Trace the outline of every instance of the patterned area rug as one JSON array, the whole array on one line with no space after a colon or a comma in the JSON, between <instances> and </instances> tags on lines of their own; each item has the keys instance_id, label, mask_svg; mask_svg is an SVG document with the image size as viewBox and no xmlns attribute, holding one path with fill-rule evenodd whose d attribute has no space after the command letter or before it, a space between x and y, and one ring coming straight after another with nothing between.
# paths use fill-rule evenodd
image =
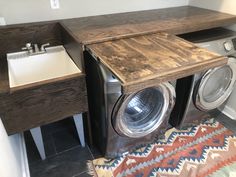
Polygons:
<instances>
[{"instance_id":1,"label":"patterned area rug","mask_svg":"<svg viewBox=\"0 0 236 177\"><path fill-rule=\"evenodd\" d=\"M94 160L88 163L90 169L93 170L93 175L100 177L173 177L177 176L186 177L193 177L197 176L202 177L208 176L221 177L236 177L236 136L234 136L233 132L224 127L223 125L213 119L212 119L198 126L195 126L185 130L178 130L173 128L166 132L166 138L140 148L133 152L113 160L110 160L102 158Z\"/></svg>"}]
</instances>

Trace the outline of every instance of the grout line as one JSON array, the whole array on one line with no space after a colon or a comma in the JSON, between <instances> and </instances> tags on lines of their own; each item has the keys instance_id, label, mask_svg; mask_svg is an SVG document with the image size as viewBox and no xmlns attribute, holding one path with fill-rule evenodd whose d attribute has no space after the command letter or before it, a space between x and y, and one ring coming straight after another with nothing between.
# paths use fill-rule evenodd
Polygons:
<instances>
[{"instance_id":1,"label":"grout line","mask_svg":"<svg viewBox=\"0 0 236 177\"><path fill-rule=\"evenodd\" d=\"M79 147L81 147L81 145L78 145L74 146L68 149L64 150L60 152L57 152L57 155L60 155L61 154L69 151L75 149Z\"/></svg>"},{"instance_id":2,"label":"grout line","mask_svg":"<svg viewBox=\"0 0 236 177\"><path fill-rule=\"evenodd\" d=\"M91 155L93 160L95 159L95 158L90 148L88 148L90 147L86 145Z\"/></svg>"},{"instance_id":3,"label":"grout line","mask_svg":"<svg viewBox=\"0 0 236 177\"><path fill-rule=\"evenodd\" d=\"M52 141L54 145L55 151L55 155L59 155L58 154L56 146L55 141L52 134L50 134L52 138Z\"/></svg>"},{"instance_id":4,"label":"grout line","mask_svg":"<svg viewBox=\"0 0 236 177\"><path fill-rule=\"evenodd\" d=\"M87 173L89 171L85 171L81 172L72 176L73 177L77 177L82 174Z\"/></svg>"}]
</instances>

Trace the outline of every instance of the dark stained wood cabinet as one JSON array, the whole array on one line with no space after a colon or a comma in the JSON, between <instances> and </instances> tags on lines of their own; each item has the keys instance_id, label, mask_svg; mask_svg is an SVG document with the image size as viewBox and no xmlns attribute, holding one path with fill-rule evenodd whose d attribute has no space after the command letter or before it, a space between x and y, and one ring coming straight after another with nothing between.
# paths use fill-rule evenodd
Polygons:
<instances>
[{"instance_id":1,"label":"dark stained wood cabinet","mask_svg":"<svg viewBox=\"0 0 236 177\"><path fill-rule=\"evenodd\" d=\"M78 74L69 78L65 78L36 86L33 87L16 90L2 96L0 96L0 100L2 119L3 122L8 134L12 134L20 132L39 126L60 120L78 113L87 112L87 95L85 79L85 74Z\"/></svg>"},{"instance_id":2,"label":"dark stained wood cabinet","mask_svg":"<svg viewBox=\"0 0 236 177\"><path fill-rule=\"evenodd\" d=\"M16 25L10 26L7 28L0 28L0 98L0 115L8 134L12 134L17 133L36 127L69 117L75 114L83 113L88 111L87 100L87 94L84 70L81 54L81 48L71 35L66 31L63 28L58 22L48 22L46 23L39 23ZM20 51L21 49L27 42L36 43L40 45L49 42L51 46L59 45L63 45L74 62L83 73L80 73L62 77L39 82L17 87L11 88L9 86L8 69L6 57L6 53Z\"/></svg>"}]
</instances>

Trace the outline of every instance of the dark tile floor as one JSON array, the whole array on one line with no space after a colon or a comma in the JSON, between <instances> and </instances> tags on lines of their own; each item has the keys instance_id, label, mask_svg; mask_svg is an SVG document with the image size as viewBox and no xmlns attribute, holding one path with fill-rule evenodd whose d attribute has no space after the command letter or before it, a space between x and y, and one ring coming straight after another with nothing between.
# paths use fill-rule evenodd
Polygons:
<instances>
[{"instance_id":1,"label":"dark tile floor","mask_svg":"<svg viewBox=\"0 0 236 177\"><path fill-rule=\"evenodd\" d=\"M44 140L47 159L43 161L40 158L37 150L34 144L31 136L29 132L25 132L25 136L28 156L30 169L31 177L89 177L87 166L87 161L96 158L101 157L99 151L94 148L85 147L81 147L76 131L73 120L70 118L51 124L42 127L42 132ZM223 115L219 115L216 119L228 128L232 130L236 133L236 121L230 119Z\"/></svg>"},{"instance_id":2,"label":"dark tile floor","mask_svg":"<svg viewBox=\"0 0 236 177\"><path fill-rule=\"evenodd\" d=\"M47 158L43 161L41 160L31 135L28 131L25 134L25 138L28 156L31 177L84 177L88 176L87 161L101 156L98 150L94 148L84 147L81 146L72 118L67 118L67 119L51 124L41 127L43 136L45 149Z\"/></svg>"}]
</instances>

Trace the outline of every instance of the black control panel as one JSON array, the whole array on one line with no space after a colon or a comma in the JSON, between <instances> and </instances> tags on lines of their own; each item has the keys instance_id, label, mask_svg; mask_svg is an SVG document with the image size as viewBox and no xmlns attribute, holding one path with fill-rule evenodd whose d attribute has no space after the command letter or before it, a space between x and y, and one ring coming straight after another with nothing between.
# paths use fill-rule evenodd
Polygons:
<instances>
[{"instance_id":1,"label":"black control panel","mask_svg":"<svg viewBox=\"0 0 236 177\"><path fill-rule=\"evenodd\" d=\"M235 51L236 49L236 38L235 38L233 39L232 40L233 44Z\"/></svg>"}]
</instances>

